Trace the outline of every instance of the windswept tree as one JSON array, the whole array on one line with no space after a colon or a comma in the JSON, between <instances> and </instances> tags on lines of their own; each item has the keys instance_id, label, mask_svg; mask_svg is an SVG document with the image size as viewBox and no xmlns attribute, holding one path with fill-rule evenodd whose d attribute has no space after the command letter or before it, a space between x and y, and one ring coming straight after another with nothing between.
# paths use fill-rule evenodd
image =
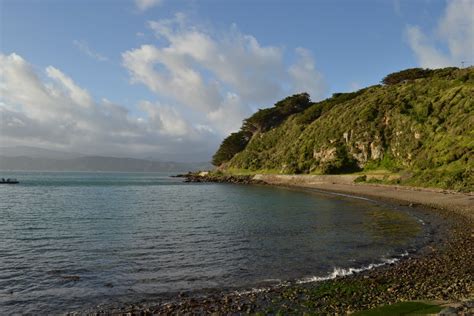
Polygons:
<instances>
[{"instance_id":1,"label":"windswept tree","mask_svg":"<svg viewBox=\"0 0 474 316\"><path fill-rule=\"evenodd\" d=\"M429 77L432 73L434 71L430 69L416 68L411 68L409 69L403 70L398 72L392 73L383 78L382 83L388 85L398 84L398 83L406 81Z\"/></svg>"},{"instance_id":2,"label":"windswept tree","mask_svg":"<svg viewBox=\"0 0 474 316\"><path fill-rule=\"evenodd\" d=\"M217 166L231 159L236 154L244 149L254 134L264 132L279 126L288 116L297 113L302 112L313 104L308 93L300 93L288 97L276 103L273 107L259 110L249 118L244 120L243 124L239 132L233 133L226 138L224 140L216 153L213 157L212 163Z\"/></svg>"},{"instance_id":3,"label":"windswept tree","mask_svg":"<svg viewBox=\"0 0 474 316\"><path fill-rule=\"evenodd\" d=\"M230 160L233 156L244 149L250 139L251 135L250 133L242 131L232 133L226 138L225 138L217 151L213 156L212 163L213 165L218 166L225 162Z\"/></svg>"}]
</instances>

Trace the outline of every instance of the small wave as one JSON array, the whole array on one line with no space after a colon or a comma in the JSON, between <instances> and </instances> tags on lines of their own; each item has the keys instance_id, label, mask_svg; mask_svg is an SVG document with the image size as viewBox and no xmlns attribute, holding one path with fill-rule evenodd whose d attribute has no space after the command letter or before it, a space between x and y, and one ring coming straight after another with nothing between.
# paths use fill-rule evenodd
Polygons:
<instances>
[{"instance_id":1,"label":"small wave","mask_svg":"<svg viewBox=\"0 0 474 316\"><path fill-rule=\"evenodd\" d=\"M347 269L335 267L332 272L325 276L315 276L306 278L296 281L297 284L302 284L306 283L317 282L335 279L335 278L340 277L346 276L358 273L376 268L381 266L388 265L395 263L403 257L407 256L409 252L405 252L401 254L399 258L382 259L382 262L378 263L374 263L358 268L350 267L352 268L345 268Z\"/></svg>"},{"instance_id":2,"label":"small wave","mask_svg":"<svg viewBox=\"0 0 474 316\"><path fill-rule=\"evenodd\" d=\"M269 279L265 279L261 282L279 282L280 284L281 280L276 278L275 278L271 278Z\"/></svg>"},{"instance_id":3,"label":"small wave","mask_svg":"<svg viewBox=\"0 0 474 316\"><path fill-rule=\"evenodd\" d=\"M372 199L359 196L350 194L333 192L320 190L316 189L313 189L314 191L326 194L339 196L348 197L350 198L363 200L372 202L376 202L376 201Z\"/></svg>"},{"instance_id":4,"label":"small wave","mask_svg":"<svg viewBox=\"0 0 474 316\"><path fill-rule=\"evenodd\" d=\"M399 261L400 259L409 255L408 251L406 251L397 257L391 258L382 259L382 262L378 263L374 263L358 268L351 267L346 269L342 268L335 268L332 272L325 276L315 276L301 279L294 282L297 284L301 284L331 280L336 278L350 275L373 269L381 266L393 264ZM282 282L274 286L254 288L247 290L237 291L233 292L238 295L246 295L260 293L268 291L275 287L279 288L289 286L295 283L289 282ZM264 281L273 280L277 281L279 279L269 279Z\"/></svg>"}]
</instances>

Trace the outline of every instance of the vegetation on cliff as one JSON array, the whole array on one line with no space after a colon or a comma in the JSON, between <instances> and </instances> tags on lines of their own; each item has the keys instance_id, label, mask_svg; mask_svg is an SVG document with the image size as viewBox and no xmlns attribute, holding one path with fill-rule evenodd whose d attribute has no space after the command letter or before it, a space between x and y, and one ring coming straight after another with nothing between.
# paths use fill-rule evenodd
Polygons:
<instances>
[{"instance_id":1,"label":"vegetation on cliff","mask_svg":"<svg viewBox=\"0 0 474 316\"><path fill-rule=\"evenodd\" d=\"M214 156L213 163L223 170L245 169L256 172L267 171L291 174L306 173L329 174L377 170L383 170L400 175L398 182L416 185L440 187L473 192L474 182L474 68L448 68L433 70L414 68L387 75L380 84L350 93L338 93L323 101L315 103L311 102L308 93L294 95L276 103L274 107L262 110L245 120L240 131L226 138Z\"/></svg>"},{"instance_id":2,"label":"vegetation on cliff","mask_svg":"<svg viewBox=\"0 0 474 316\"><path fill-rule=\"evenodd\" d=\"M312 105L309 94L305 93L301 93L286 98L276 103L273 107L259 110L249 118L244 120L243 124L240 131L233 133L227 137L213 157L213 165L219 165L230 160L236 154L244 149L254 134L266 132L278 126L288 118L292 114L301 112Z\"/></svg>"}]
</instances>

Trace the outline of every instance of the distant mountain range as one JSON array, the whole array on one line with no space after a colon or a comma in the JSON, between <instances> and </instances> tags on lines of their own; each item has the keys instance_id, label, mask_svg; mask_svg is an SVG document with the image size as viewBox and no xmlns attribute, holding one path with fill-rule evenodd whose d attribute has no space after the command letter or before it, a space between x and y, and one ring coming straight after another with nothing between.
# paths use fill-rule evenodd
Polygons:
<instances>
[{"instance_id":1,"label":"distant mountain range","mask_svg":"<svg viewBox=\"0 0 474 316\"><path fill-rule=\"evenodd\" d=\"M180 172L200 170L206 170L212 168L211 164L207 162L185 163L177 162L159 161L151 159L145 159L99 156L88 156L77 153L73 153L50 150L40 148L19 146L20 147L4 147L0 148L0 170L23 170L28 171L32 170L45 171L110 171L133 172Z\"/></svg>"}]
</instances>

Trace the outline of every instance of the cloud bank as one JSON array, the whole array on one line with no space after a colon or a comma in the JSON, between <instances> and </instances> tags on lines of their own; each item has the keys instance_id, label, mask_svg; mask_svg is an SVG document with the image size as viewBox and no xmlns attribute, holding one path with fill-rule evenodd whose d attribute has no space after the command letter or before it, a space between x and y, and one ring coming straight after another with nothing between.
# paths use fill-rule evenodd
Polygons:
<instances>
[{"instance_id":1,"label":"cloud bank","mask_svg":"<svg viewBox=\"0 0 474 316\"><path fill-rule=\"evenodd\" d=\"M468 65L474 63L474 1L470 0L453 0L446 3L448 3L443 16L439 20L436 28L431 35L427 35L421 30L419 26L407 26L406 33L409 44L416 56L421 67L438 68L449 66L460 66L463 61ZM440 49L440 44L447 47L447 50Z\"/></svg>"},{"instance_id":2,"label":"cloud bank","mask_svg":"<svg viewBox=\"0 0 474 316\"><path fill-rule=\"evenodd\" d=\"M218 138L206 129L195 127L181 117L179 113L171 107L157 102L142 101L138 106L142 112L143 116L133 116L127 108L104 99L98 101L93 99L87 90L77 85L71 78L55 67L49 66L44 70L43 79L25 59L15 53L8 55L0 55L0 145L33 145L50 148L78 151L85 153L135 156L141 153L152 153L169 155L182 153L185 147L198 158L205 159Z\"/></svg>"},{"instance_id":3,"label":"cloud bank","mask_svg":"<svg viewBox=\"0 0 474 316\"><path fill-rule=\"evenodd\" d=\"M240 127L243 120L258 108L270 106L283 97L294 93L309 92L314 100L322 98L326 90L325 80L317 69L311 52L303 48L297 48L288 55L282 47L261 44L254 36L241 33L234 25L228 31L217 32L191 25L183 14L177 14L174 18L148 22L147 26L156 36L152 43L122 52L122 63L128 73L131 83L143 85L155 94L155 100L137 101L133 110L105 99L98 100L63 71L51 65L40 70L17 54L0 55L0 146L25 145L67 150L89 154L99 154L129 156L143 156L148 153L170 156L186 155L194 160L209 159L223 138ZM74 41L74 45L87 55L101 62L107 58L91 50L85 41Z\"/></svg>"},{"instance_id":4,"label":"cloud bank","mask_svg":"<svg viewBox=\"0 0 474 316\"><path fill-rule=\"evenodd\" d=\"M288 94L300 92L309 92L313 99L320 99L327 90L323 77L317 70L311 53L303 48L295 49L296 59L294 64L287 66L283 49L279 47L262 45L255 37L241 33L234 25L230 30L220 33L214 33L189 24L184 14L177 14L174 18L149 22L148 26L154 33L159 44L148 44L122 53L123 64L129 71L132 82L143 84L160 97L165 97L195 113L196 117L202 117L205 123L224 135L239 128L242 119L249 115L256 107L269 106L275 101Z\"/></svg>"}]
</instances>

